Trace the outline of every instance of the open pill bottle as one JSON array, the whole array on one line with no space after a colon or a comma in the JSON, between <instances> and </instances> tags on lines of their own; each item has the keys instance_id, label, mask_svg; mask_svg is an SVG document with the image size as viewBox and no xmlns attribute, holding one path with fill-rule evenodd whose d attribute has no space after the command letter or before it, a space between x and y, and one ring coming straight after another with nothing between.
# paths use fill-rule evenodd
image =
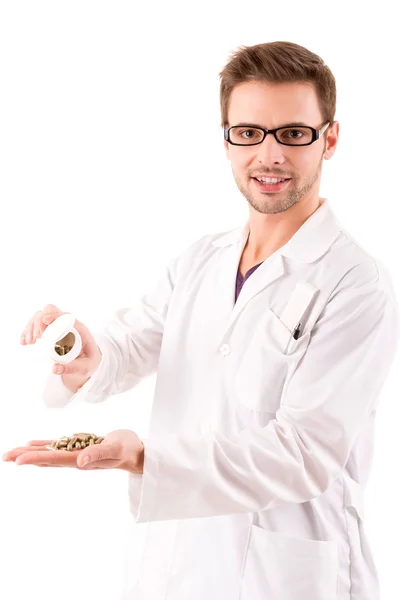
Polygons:
<instances>
[{"instance_id":1,"label":"open pill bottle","mask_svg":"<svg viewBox=\"0 0 400 600\"><path fill-rule=\"evenodd\" d=\"M49 349L51 358L55 362L61 364L66 364L78 357L82 349L82 340L80 335L74 327L76 319L72 314L66 313L54 320L45 330L42 335L42 339Z\"/></svg>"}]
</instances>

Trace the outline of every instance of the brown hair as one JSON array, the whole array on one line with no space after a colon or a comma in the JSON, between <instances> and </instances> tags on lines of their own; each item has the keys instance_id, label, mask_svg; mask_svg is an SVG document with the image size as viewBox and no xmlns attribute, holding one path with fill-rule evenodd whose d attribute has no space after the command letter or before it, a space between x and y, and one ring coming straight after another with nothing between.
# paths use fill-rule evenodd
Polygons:
<instances>
[{"instance_id":1,"label":"brown hair","mask_svg":"<svg viewBox=\"0 0 400 600\"><path fill-rule=\"evenodd\" d=\"M278 41L250 46L242 46L232 54L230 60L219 74L221 80L220 89L221 127L228 127L228 110L230 97L234 87L240 83L250 81L258 81L272 83L301 82L309 82L315 85L318 101L324 122L334 122L336 107L336 83L332 72L319 56L305 48L292 42Z\"/></svg>"}]
</instances>

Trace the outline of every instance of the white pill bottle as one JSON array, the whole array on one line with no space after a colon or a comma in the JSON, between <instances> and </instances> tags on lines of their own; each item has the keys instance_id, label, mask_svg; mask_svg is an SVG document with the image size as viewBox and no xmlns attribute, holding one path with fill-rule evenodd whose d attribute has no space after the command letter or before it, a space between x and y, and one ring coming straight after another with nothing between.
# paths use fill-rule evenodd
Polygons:
<instances>
[{"instance_id":1,"label":"white pill bottle","mask_svg":"<svg viewBox=\"0 0 400 600\"><path fill-rule=\"evenodd\" d=\"M42 335L42 339L46 345L46 349L55 363L66 364L78 357L82 349L82 340L80 335L74 327L76 319L72 314L66 313L55 319L45 330ZM71 349L62 354L60 353L65 346Z\"/></svg>"}]
</instances>

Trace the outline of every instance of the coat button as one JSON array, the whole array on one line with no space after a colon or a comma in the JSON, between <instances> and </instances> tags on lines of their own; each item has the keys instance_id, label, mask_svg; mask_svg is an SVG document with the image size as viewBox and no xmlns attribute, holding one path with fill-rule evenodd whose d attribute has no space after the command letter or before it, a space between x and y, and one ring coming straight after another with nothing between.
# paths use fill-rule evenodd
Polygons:
<instances>
[{"instance_id":1,"label":"coat button","mask_svg":"<svg viewBox=\"0 0 400 600\"><path fill-rule=\"evenodd\" d=\"M228 355L231 351L231 349L229 345L228 344L224 344L220 347L220 351L223 356L224 356Z\"/></svg>"}]
</instances>

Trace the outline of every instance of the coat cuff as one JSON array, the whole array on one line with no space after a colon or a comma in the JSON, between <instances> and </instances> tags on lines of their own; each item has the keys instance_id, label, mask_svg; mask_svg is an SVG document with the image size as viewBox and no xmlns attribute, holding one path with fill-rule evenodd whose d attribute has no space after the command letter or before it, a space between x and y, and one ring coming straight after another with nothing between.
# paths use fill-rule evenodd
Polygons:
<instances>
[{"instance_id":1,"label":"coat cuff","mask_svg":"<svg viewBox=\"0 0 400 600\"><path fill-rule=\"evenodd\" d=\"M159 468L159 458L157 452L151 445L150 440L142 439L144 446L144 459L143 474L135 474L129 473L128 489L130 509L136 523L147 522L151 521L154 514L157 494L157 484Z\"/></svg>"},{"instance_id":2,"label":"coat cuff","mask_svg":"<svg viewBox=\"0 0 400 600\"><path fill-rule=\"evenodd\" d=\"M47 378L42 396L42 400L47 408L61 408L67 405L75 394L64 385L61 375L51 373L51 375Z\"/></svg>"}]
</instances>

